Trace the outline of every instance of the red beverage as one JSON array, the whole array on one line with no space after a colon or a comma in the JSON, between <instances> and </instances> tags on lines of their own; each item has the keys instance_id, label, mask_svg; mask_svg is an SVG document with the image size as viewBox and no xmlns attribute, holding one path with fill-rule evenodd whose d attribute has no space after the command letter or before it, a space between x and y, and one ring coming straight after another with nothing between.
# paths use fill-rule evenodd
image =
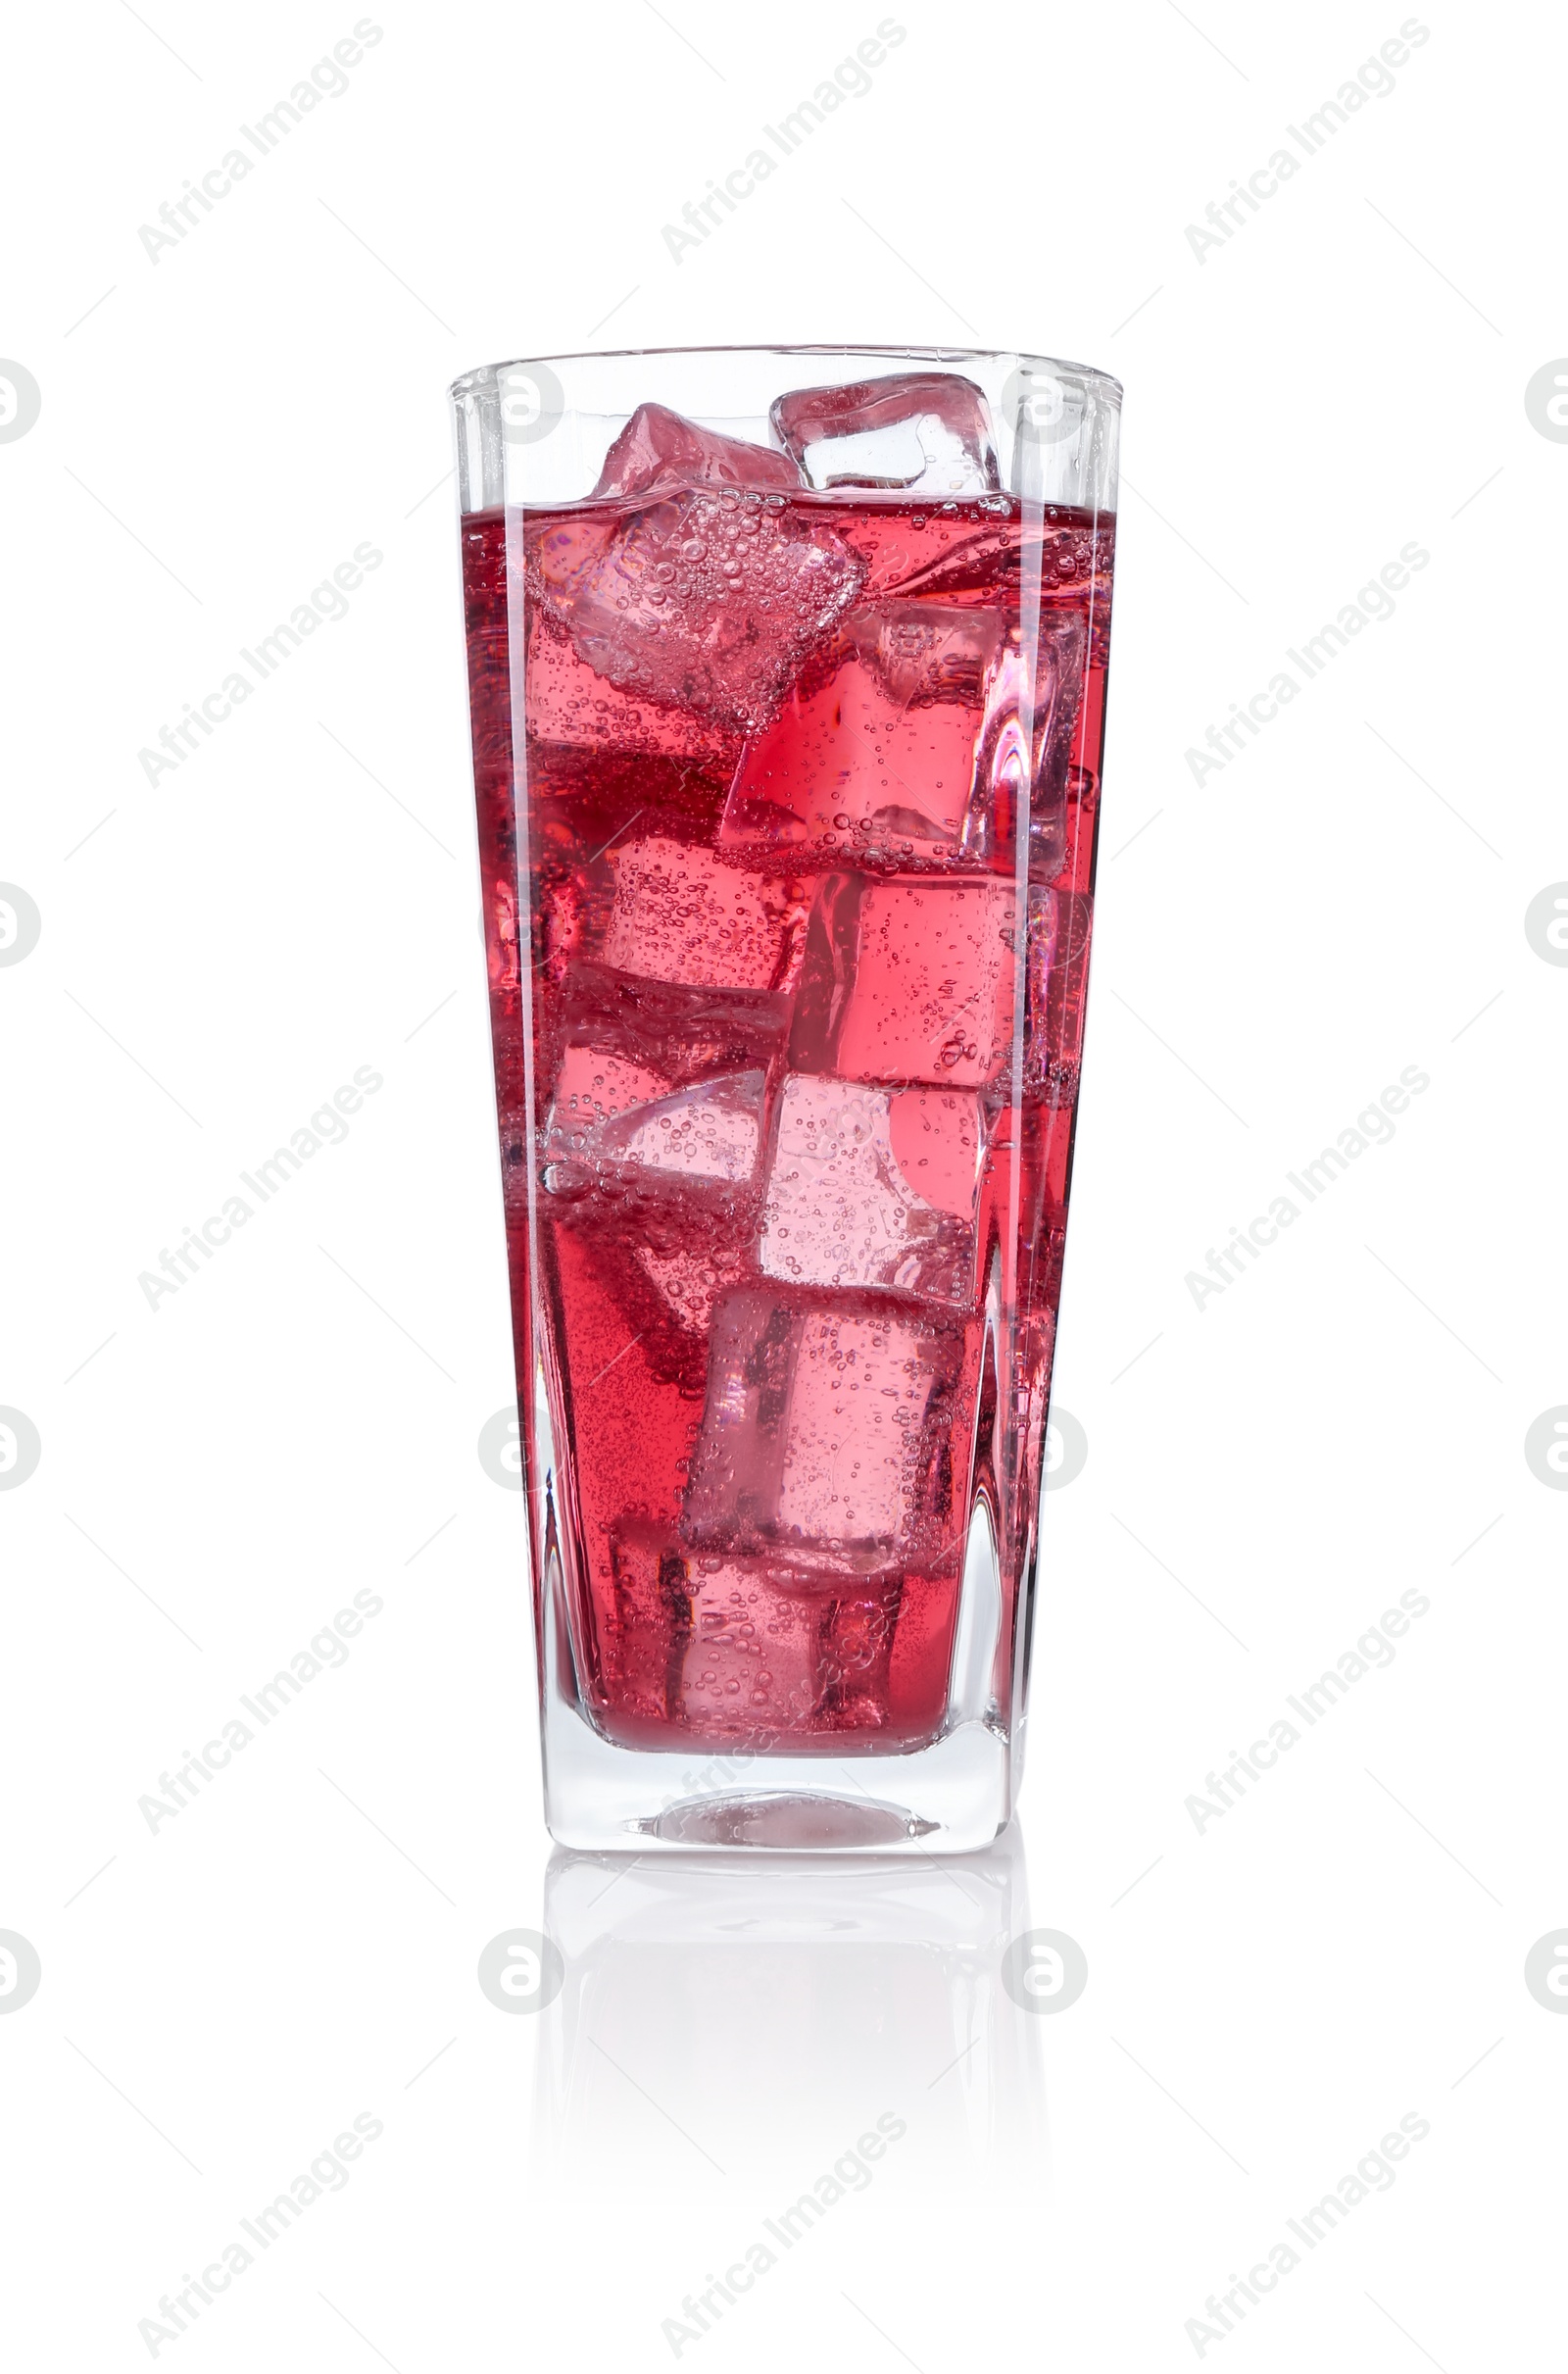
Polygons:
<instances>
[{"instance_id":1,"label":"red beverage","mask_svg":"<svg viewBox=\"0 0 1568 2374\"><path fill-rule=\"evenodd\" d=\"M790 456L729 442L646 406L612 449L599 495L556 508L469 513L463 526L473 741L520 1404L528 1428L540 1370L558 1458L554 1528L576 1705L601 1737L627 1747L836 1756L921 1748L942 1733L974 1509L988 1508L1004 1601L988 1701L1010 1718L1017 1597L1032 1557L1070 1168L1097 828L1113 519L985 490L947 501L806 488ZM514 668L525 708L514 750Z\"/></svg>"}]
</instances>

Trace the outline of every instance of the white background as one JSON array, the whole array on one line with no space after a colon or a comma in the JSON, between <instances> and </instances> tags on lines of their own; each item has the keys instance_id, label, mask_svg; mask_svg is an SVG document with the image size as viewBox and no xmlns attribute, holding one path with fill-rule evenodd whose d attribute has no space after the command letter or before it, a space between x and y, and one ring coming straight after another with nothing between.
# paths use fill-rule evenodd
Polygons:
<instances>
[{"instance_id":1,"label":"white background","mask_svg":"<svg viewBox=\"0 0 1568 2374\"><path fill-rule=\"evenodd\" d=\"M1399 9L1123 0L1098 10L898 11L908 38L702 249L673 262L660 232L874 29L876 9L376 7L383 34L327 101L155 264L136 234L348 33L354 10L91 4L14 23L2 145L13 247L0 344L42 387L38 424L0 451L8 700L0 875L37 903L39 945L0 974L6 1126L2 1403L39 1429L37 1471L0 1498L4 1824L0 1923L37 1948L43 1984L1 2027L10 2356L31 2369L145 2364L138 2325L363 2111L385 2132L160 2358L227 2369L668 2364L682 2300L887 2111L907 2135L681 2362L932 2370L981 2355L1139 2372L1194 2362L1193 2319L1410 2111L1431 2133L1207 2357L1277 2369L1519 2366L1557 2329L1567 2028L1525 1990L1526 1950L1568 1920L1562 1855L1563 1500L1526 1465L1525 1428L1567 1399L1559 1217L1564 972L1526 941L1527 904L1568 873L1558 717L1567 451L1526 419L1525 384L1568 346L1560 239L1562 32L1545 10L1445 8L1380 97L1201 262L1183 234L1397 31ZM1013 345L1111 369L1127 385L1122 508L1094 992L1055 1391L1088 1432L1088 1465L1049 1506L1021 1883L1005 1855L978 1890L1085 1948L1090 1985L1058 2017L1015 2011L965 1945L970 1899L920 1865L835 1935L828 1879L789 1947L726 1965L700 1890L593 1961L536 2017L503 2017L473 1975L487 1939L545 1918L520 1501L482 1472L475 1438L513 1391L473 850L445 383L478 362L597 345L831 339ZM136 1804L360 1589L385 1602L352 1651L156 1834ZM363 1064L385 1078L350 1130L156 1311L136 1280ZM179 767L149 784L137 756L363 541L385 557L349 604ZM1242 1803L1199 1832L1184 1802L1409 1589L1430 1610ZM1411 1064L1431 1088L1240 1280L1199 1310L1184 1279ZM1226 768L1196 784L1184 755L1411 541L1430 566Z\"/></svg>"}]
</instances>

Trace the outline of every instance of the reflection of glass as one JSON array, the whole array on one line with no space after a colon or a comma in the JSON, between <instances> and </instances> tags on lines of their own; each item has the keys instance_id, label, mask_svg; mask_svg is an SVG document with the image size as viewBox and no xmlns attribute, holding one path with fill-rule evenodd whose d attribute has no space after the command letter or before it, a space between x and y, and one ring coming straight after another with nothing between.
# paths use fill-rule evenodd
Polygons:
<instances>
[{"instance_id":1,"label":"reflection of glass","mask_svg":"<svg viewBox=\"0 0 1568 2374\"><path fill-rule=\"evenodd\" d=\"M475 773L523 1453L530 1508L552 1834L572 1847L947 1854L981 1848L1011 1814L1021 1756L1038 1505L1086 995L1114 528L1118 386L1098 372L1016 354L761 348L556 358L473 371L454 386Z\"/></svg>"},{"instance_id":2,"label":"reflection of glass","mask_svg":"<svg viewBox=\"0 0 1568 2374\"><path fill-rule=\"evenodd\" d=\"M709 1855L625 1861L556 1852L547 1875L545 1930L564 1957L567 1977L541 2043L535 2120L541 2153L574 2192L694 2179L720 2168L728 2179L808 2177L888 2119L905 2129L888 2157L926 2186L1015 2176L1044 2151L1040 2022L1008 1997L1001 1974L1007 1942L1029 1926L1022 1843L1013 1827L991 1849L963 1857L858 1859Z\"/></svg>"}]
</instances>

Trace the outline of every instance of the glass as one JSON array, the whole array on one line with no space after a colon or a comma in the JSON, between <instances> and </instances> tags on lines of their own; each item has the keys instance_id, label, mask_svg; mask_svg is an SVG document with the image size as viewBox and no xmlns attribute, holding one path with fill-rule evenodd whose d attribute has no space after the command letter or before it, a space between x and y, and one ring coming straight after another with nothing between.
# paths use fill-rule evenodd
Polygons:
<instances>
[{"instance_id":1,"label":"glass","mask_svg":"<svg viewBox=\"0 0 1568 2374\"><path fill-rule=\"evenodd\" d=\"M453 387L479 842L550 1830L574 1849L968 1852L1010 1817L1021 1769L1041 1480L1085 1004L1108 638L1119 387L1085 368L1017 354L814 347L554 357L474 371Z\"/></svg>"}]
</instances>

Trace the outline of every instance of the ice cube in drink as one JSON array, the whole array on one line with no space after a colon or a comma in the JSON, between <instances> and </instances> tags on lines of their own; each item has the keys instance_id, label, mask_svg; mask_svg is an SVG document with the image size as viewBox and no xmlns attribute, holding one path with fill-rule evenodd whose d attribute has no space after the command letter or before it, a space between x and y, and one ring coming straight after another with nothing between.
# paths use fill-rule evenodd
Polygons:
<instances>
[{"instance_id":1,"label":"ice cube in drink","mask_svg":"<svg viewBox=\"0 0 1568 2374\"><path fill-rule=\"evenodd\" d=\"M701 427L662 405L651 403L640 406L611 446L593 491L594 499L638 496L674 486L703 485L793 492L801 486L800 470L787 453Z\"/></svg>"},{"instance_id":2,"label":"ice cube in drink","mask_svg":"<svg viewBox=\"0 0 1568 2374\"><path fill-rule=\"evenodd\" d=\"M847 386L801 389L777 400L772 409L772 426L814 489L867 487L924 494L939 500L989 494L1000 485L990 419L984 395L974 382L947 373L903 373Z\"/></svg>"},{"instance_id":3,"label":"ice cube in drink","mask_svg":"<svg viewBox=\"0 0 1568 2374\"><path fill-rule=\"evenodd\" d=\"M891 1089L829 1077L789 1073L781 1084L758 1260L763 1275L794 1283L846 1288L875 1287L968 1308L971 1296L980 1154L986 1115L973 1092L913 1086Z\"/></svg>"},{"instance_id":4,"label":"ice cube in drink","mask_svg":"<svg viewBox=\"0 0 1568 2374\"><path fill-rule=\"evenodd\" d=\"M783 989L789 979L802 916L799 903L776 880L757 878L725 865L711 851L651 833L609 854L614 880L613 902L597 955L604 964L641 979L752 991Z\"/></svg>"},{"instance_id":5,"label":"ice cube in drink","mask_svg":"<svg viewBox=\"0 0 1568 2374\"><path fill-rule=\"evenodd\" d=\"M527 580L533 595L567 633L580 660L614 686L728 725L753 730L769 716L814 644L852 604L866 570L830 519L803 516L780 492L701 486L663 492L651 501L611 502L540 523L527 546Z\"/></svg>"},{"instance_id":6,"label":"ice cube in drink","mask_svg":"<svg viewBox=\"0 0 1568 2374\"><path fill-rule=\"evenodd\" d=\"M1003 650L1003 622L998 613L906 602L850 614L830 654L801 677L770 725L747 741L718 834L722 849L812 842L824 850L867 848L891 860L957 854L966 816L976 800L976 752L986 711L987 684Z\"/></svg>"},{"instance_id":7,"label":"ice cube in drink","mask_svg":"<svg viewBox=\"0 0 1568 2374\"><path fill-rule=\"evenodd\" d=\"M791 1037L790 1059L793 1068L863 1079L980 1086L996 1077L1004 1061L1013 1030L1016 897L1009 881L981 877L963 881L880 880L863 872L825 876L810 918Z\"/></svg>"},{"instance_id":8,"label":"ice cube in drink","mask_svg":"<svg viewBox=\"0 0 1568 2374\"><path fill-rule=\"evenodd\" d=\"M882 1571L945 1515L941 1421L962 1363L963 1333L946 1314L940 1323L909 1309L874 1309L862 1299L811 1296L754 1286L730 1295L714 1315L705 1414L684 1503L683 1533L696 1547L752 1548L786 1546L812 1558L843 1553L845 1572Z\"/></svg>"}]
</instances>

